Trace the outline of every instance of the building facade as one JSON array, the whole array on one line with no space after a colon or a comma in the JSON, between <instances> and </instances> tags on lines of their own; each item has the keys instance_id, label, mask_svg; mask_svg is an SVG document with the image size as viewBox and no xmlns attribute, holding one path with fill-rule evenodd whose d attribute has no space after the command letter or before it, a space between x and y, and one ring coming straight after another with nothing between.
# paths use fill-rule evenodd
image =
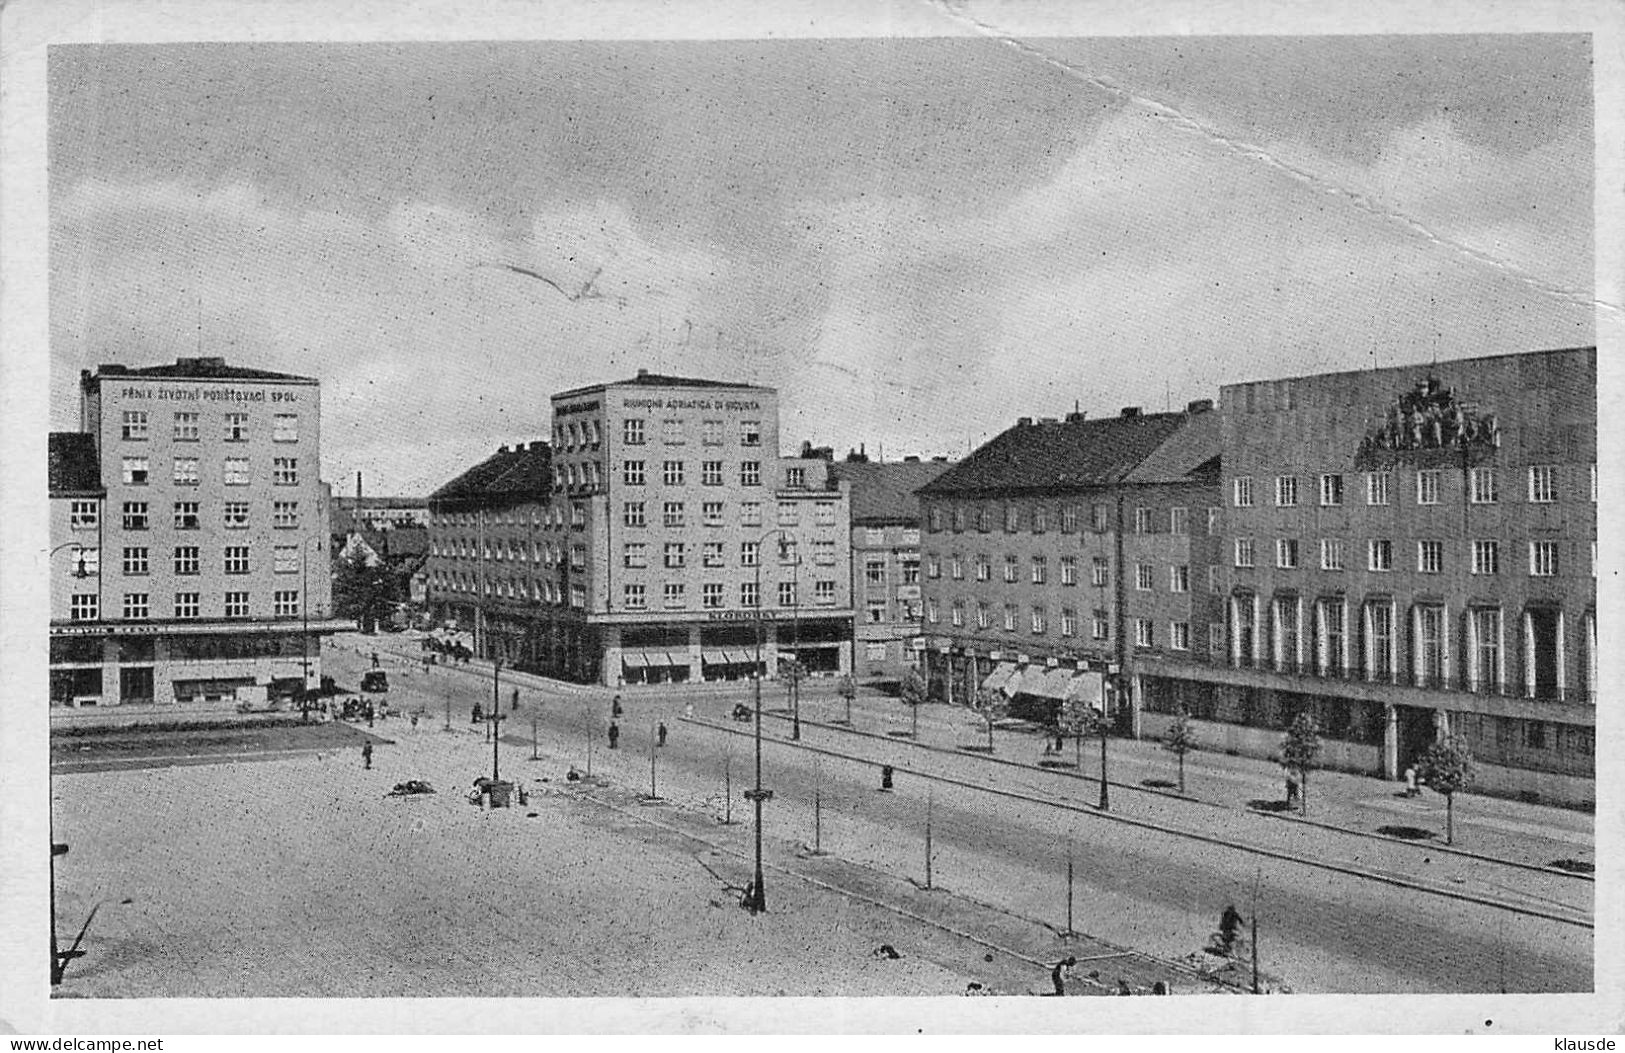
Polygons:
<instances>
[{"instance_id":1,"label":"building facade","mask_svg":"<svg viewBox=\"0 0 1625 1053\"><path fill-rule=\"evenodd\" d=\"M317 380L228 365L220 358L181 358L175 365L140 368L105 365L81 375L81 430L52 438L52 528L53 558L51 645L52 704L58 706L263 702L319 683L321 635L351 626L330 616L327 489L320 481L320 389ZM86 487L93 472L105 495L95 501Z\"/></svg>"},{"instance_id":2,"label":"building facade","mask_svg":"<svg viewBox=\"0 0 1625 1053\"><path fill-rule=\"evenodd\" d=\"M1579 348L1231 385L1222 390L1225 555L1220 575L1226 648L1209 663L1169 655L1147 679L1146 705L1158 726L1181 708L1201 719L1218 746L1267 755L1298 711L1315 712L1333 765L1395 777L1444 732L1463 737L1474 754L1480 789L1572 803L1593 801L1596 673L1596 354Z\"/></svg>"},{"instance_id":3,"label":"building facade","mask_svg":"<svg viewBox=\"0 0 1625 1053\"><path fill-rule=\"evenodd\" d=\"M1005 692L1016 713L1050 721L1061 704L1075 699L1112 715L1126 732L1137 727L1136 681L1139 657L1159 653L1206 653L1211 644L1205 626L1219 606L1199 584L1206 580L1219 526L1208 510L1217 503L1219 429L1210 403L1193 403L1186 413L1144 414L1132 407L1115 418L1092 420L1075 413L1062 420L1025 418L919 490L927 527L923 540L926 665L930 694L950 702L968 702L980 688Z\"/></svg>"},{"instance_id":4,"label":"building facade","mask_svg":"<svg viewBox=\"0 0 1625 1053\"><path fill-rule=\"evenodd\" d=\"M432 500L430 602L474 633L476 651L565 679L609 685L740 679L761 666L773 677L781 661L795 657L815 674L850 669L849 502L825 459L778 456L777 392L767 388L641 373L626 381L585 387L555 395L545 501L533 491L485 519L474 509L454 510L444 487ZM532 558L528 574L496 572L503 559L517 572L511 553L515 544ZM465 556L435 556L449 544Z\"/></svg>"},{"instance_id":5,"label":"building facade","mask_svg":"<svg viewBox=\"0 0 1625 1053\"><path fill-rule=\"evenodd\" d=\"M896 679L918 666L924 648L921 573L921 506L915 491L952 467L945 457L927 461L915 457L893 462L875 461L855 455L832 465L834 477L849 486L851 503L850 586L854 611L854 675L870 679Z\"/></svg>"}]
</instances>

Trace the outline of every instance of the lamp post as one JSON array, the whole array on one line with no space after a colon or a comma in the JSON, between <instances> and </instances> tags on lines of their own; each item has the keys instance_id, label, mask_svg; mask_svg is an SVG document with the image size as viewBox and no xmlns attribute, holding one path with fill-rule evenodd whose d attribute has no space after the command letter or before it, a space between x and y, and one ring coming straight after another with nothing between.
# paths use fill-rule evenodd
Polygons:
<instances>
[{"instance_id":1,"label":"lamp post","mask_svg":"<svg viewBox=\"0 0 1625 1053\"><path fill-rule=\"evenodd\" d=\"M312 539L307 539L300 549L301 577L300 606L302 621L301 644L301 682L299 696L301 723L308 723L309 714L308 693L309 667L309 613L310 599L308 591L308 554Z\"/></svg>"},{"instance_id":2,"label":"lamp post","mask_svg":"<svg viewBox=\"0 0 1625 1053\"><path fill-rule=\"evenodd\" d=\"M754 789L745 794L753 802L755 822L754 839L754 875L752 885L744 905L753 914L765 912L766 908L762 854L762 807L765 800L771 799L773 791L762 788L761 771L762 724L761 681L765 671L763 652L764 643L761 583L761 544L769 537L778 536L781 555L789 548L784 539L788 536L782 528L765 532L757 541L755 575L757 608L756 615L756 647L757 659L753 691L754 709L755 779Z\"/></svg>"},{"instance_id":3,"label":"lamp post","mask_svg":"<svg viewBox=\"0 0 1625 1053\"><path fill-rule=\"evenodd\" d=\"M499 657L493 661L493 699L492 710L489 717L492 743L492 782L499 781L499 762L498 757L499 729L499 722L504 719L500 711L500 690L499 677L502 661Z\"/></svg>"},{"instance_id":4,"label":"lamp post","mask_svg":"<svg viewBox=\"0 0 1625 1053\"><path fill-rule=\"evenodd\" d=\"M789 671L791 684L793 717L792 726L792 740L800 741L801 729L799 713L800 684L806 670L800 660L799 641L799 608L800 604L799 581L799 567L801 562L798 544L793 544L790 549L793 557L792 574L794 603L792 607L792 642L794 657Z\"/></svg>"}]
</instances>

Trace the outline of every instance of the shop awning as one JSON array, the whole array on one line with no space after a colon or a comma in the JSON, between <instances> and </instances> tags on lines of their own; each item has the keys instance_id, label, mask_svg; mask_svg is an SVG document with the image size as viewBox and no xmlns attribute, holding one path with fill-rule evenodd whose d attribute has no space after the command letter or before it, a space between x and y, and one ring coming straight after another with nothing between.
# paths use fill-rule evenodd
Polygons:
<instances>
[{"instance_id":1,"label":"shop awning","mask_svg":"<svg viewBox=\"0 0 1625 1053\"><path fill-rule=\"evenodd\" d=\"M1006 662L999 662L982 682L981 689L995 691L1003 689L1009 682L1015 671L1015 664Z\"/></svg>"},{"instance_id":2,"label":"shop awning","mask_svg":"<svg viewBox=\"0 0 1625 1053\"><path fill-rule=\"evenodd\" d=\"M725 652L728 664L741 665L750 665L755 663L755 651L736 650L730 649Z\"/></svg>"},{"instance_id":3,"label":"shop awning","mask_svg":"<svg viewBox=\"0 0 1625 1053\"><path fill-rule=\"evenodd\" d=\"M1067 685L1063 700L1079 700L1097 711L1103 710L1103 675L1097 672L1083 671L1073 676Z\"/></svg>"},{"instance_id":4,"label":"shop awning","mask_svg":"<svg viewBox=\"0 0 1625 1053\"><path fill-rule=\"evenodd\" d=\"M1020 691L1024 694L1059 700L1064 699L1073 671L1068 669L1054 669L1046 670L1036 666L1029 668L1028 672L1023 676Z\"/></svg>"},{"instance_id":5,"label":"shop awning","mask_svg":"<svg viewBox=\"0 0 1625 1053\"><path fill-rule=\"evenodd\" d=\"M1023 684L1030 677L1042 677L1042 668L1026 667L1013 672L1001 688L1006 695L1012 697L1024 690Z\"/></svg>"},{"instance_id":6,"label":"shop awning","mask_svg":"<svg viewBox=\"0 0 1625 1053\"><path fill-rule=\"evenodd\" d=\"M647 656L639 652L623 652L622 657L623 664L628 668L641 668L646 667L649 663Z\"/></svg>"},{"instance_id":7,"label":"shop awning","mask_svg":"<svg viewBox=\"0 0 1625 1053\"><path fill-rule=\"evenodd\" d=\"M702 659L705 664L716 665L730 664L730 659L726 651L720 650L704 650L702 653Z\"/></svg>"}]
</instances>

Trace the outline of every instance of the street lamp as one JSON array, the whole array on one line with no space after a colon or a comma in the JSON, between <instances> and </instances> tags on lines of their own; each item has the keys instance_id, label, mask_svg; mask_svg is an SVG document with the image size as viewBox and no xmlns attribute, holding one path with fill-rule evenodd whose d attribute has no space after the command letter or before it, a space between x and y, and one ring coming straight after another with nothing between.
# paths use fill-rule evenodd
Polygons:
<instances>
[{"instance_id":1,"label":"street lamp","mask_svg":"<svg viewBox=\"0 0 1625 1053\"><path fill-rule=\"evenodd\" d=\"M492 759L493 763L492 776L492 782L499 781L498 745L499 741L499 722L504 718L500 711L500 692L499 675L503 660L499 658L494 660L493 667L493 701L492 710L489 717L493 752Z\"/></svg>"},{"instance_id":2,"label":"street lamp","mask_svg":"<svg viewBox=\"0 0 1625 1053\"><path fill-rule=\"evenodd\" d=\"M754 680L755 752L755 787L744 795L754 803L755 828L754 835L754 879L744 906L753 914L764 913L766 909L762 853L762 802L772 799L772 791L762 788L761 771L762 727L761 682L765 669L763 654L764 635L762 622L761 559L760 546L769 537L778 536L781 558L789 551L788 533L780 528L765 532L757 541L755 574L757 610L756 617L756 652L757 660Z\"/></svg>"}]
</instances>

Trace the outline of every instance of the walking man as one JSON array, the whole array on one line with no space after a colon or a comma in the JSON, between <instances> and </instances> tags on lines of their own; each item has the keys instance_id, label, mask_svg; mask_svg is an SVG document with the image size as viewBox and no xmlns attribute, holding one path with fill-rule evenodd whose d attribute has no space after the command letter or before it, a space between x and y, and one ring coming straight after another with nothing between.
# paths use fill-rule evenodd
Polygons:
<instances>
[{"instance_id":1,"label":"walking man","mask_svg":"<svg viewBox=\"0 0 1625 1053\"><path fill-rule=\"evenodd\" d=\"M371 664L372 668L376 669L380 667L380 662L378 653L375 651L371 653Z\"/></svg>"},{"instance_id":2,"label":"walking man","mask_svg":"<svg viewBox=\"0 0 1625 1053\"><path fill-rule=\"evenodd\" d=\"M612 718L619 718L623 716L623 712L621 696L617 694L613 699L612 704Z\"/></svg>"},{"instance_id":3,"label":"walking man","mask_svg":"<svg viewBox=\"0 0 1625 1053\"><path fill-rule=\"evenodd\" d=\"M618 749L618 742L620 735L620 730L617 724L613 722L609 725L608 732L608 741L610 749Z\"/></svg>"},{"instance_id":4,"label":"walking man","mask_svg":"<svg viewBox=\"0 0 1625 1053\"><path fill-rule=\"evenodd\" d=\"M663 747L666 745L668 730L664 722L660 722L657 727L657 747Z\"/></svg>"},{"instance_id":5,"label":"walking man","mask_svg":"<svg viewBox=\"0 0 1625 1053\"><path fill-rule=\"evenodd\" d=\"M1070 975L1069 970L1078 963L1075 956L1069 956L1057 963L1052 970L1052 981L1054 988L1054 996L1065 996L1065 979Z\"/></svg>"},{"instance_id":6,"label":"walking man","mask_svg":"<svg viewBox=\"0 0 1625 1053\"><path fill-rule=\"evenodd\" d=\"M519 707L520 693L519 689L517 687L513 689L511 699L511 711L517 711Z\"/></svg>"},{"instance_id":7,"label":"walking man","mask_svg":"<svg viewBox=\"0 0 1625 1053\"><path fill-rule=\"evenodd\" d=\"M370 740L363 744L362 751L362 755L365 770L371 770L372 766L373 748Z\"/></svg>"}]
</instances>

